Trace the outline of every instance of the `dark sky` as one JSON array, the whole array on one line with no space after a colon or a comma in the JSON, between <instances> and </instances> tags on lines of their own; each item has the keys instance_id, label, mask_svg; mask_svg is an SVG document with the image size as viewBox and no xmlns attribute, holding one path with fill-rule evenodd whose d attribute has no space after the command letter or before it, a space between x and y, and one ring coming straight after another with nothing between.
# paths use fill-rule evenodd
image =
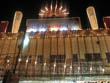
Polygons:
<instances>
[{"instance_id":1,"label":"dark sky","mask_svg":"<svg viewBox=\"0 0 110 83\"><path fill-rule=\"evenodd\" d=\"M38 18L38 14L39 10L42 5L43 4L44 4L46 0L27 0L23 1L17 0L12 1L10 0L7 2L7 0L3 0L5 1L1 0L4 2L0 3L4 5L0 5L0 20L8 20L10 21L10 25L9 25L11 28L12 24L14 13L16 10L19 10L23 12L23 17L22 26L21 24L22 29L23 29L27 28L25 26L26 19L33 18ZM98 20L99 26L102 27L103 27L102 17L105 16L110 16L110 8L109 4L110 6L109 0L57 0L57 1L61 2L59 1L64 1L69 6L70 14L71 17L80 17L81 19L82 26L83 28L87 28L89 23L88 22L87 14L86 13L86 9L87 7L92 5L93 6L95 7L96 13ZM51 2L51 0L48 0L48 2Z\"/></svg>"}]
</instances>

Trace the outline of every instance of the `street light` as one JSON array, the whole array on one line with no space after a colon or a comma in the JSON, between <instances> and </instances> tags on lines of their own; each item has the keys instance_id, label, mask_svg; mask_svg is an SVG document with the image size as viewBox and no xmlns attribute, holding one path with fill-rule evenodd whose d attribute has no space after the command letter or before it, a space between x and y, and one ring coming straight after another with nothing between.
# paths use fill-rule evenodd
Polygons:
<instances>
[{"instance_id":1,"label":"street light","mask_svg":"<svg viewBox=\"0 0 110 83\"><path fill-rule=\"evenodd\" d=\"M19 50L18 54L16 58L15 65L13 71L13 73L15 73L17 65L18 64L21 51L26 48L29 42L29 33L24 32L24 36L22 37L22 41L18 48L19 48Z\"/></svg>"}]
</instances>

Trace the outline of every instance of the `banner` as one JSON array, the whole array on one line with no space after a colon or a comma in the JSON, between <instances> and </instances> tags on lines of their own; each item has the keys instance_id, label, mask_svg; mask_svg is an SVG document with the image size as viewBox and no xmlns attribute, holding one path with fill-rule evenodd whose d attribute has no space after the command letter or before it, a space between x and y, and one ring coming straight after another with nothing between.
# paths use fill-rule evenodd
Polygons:
<instances>
[{"instance_id":1,"label":"banner","mask_svg":"<svg viewBox=\"0 0 110 83\"><path fill-rule=\"evenodd\" d=\"M18 33L20 26L22 18L23 15L21 11L16 11L14 17L12 28L12 33Z\"/></svg>"},{"instance_id":2,"label":"banner","mask_svg":"<svg viewBox=\"0 0 110 83\"><path fill-rule=\"evenodd\" d=\"M110 16L106 17L103 17L103 19L104 25L106 29L109 28L110 30Z\"/></svg>"},{"instance_id":3,"label":"banner","mask_svg":"<svg viewBox=\"0 0 110 83\"><path fill-rule=\"evenodd\" d=\"M10 21L1 21L0 24L0 32L6 32L9 22Z\"/></svg>"},{"instance_id":4,"label":"banner","mask_svg":"<svg viewBox=\"0 0 110 83\"><path fill-rule=\"evenodd\" d=\"M98 24L95 11L94 7L90 6L91 7L88 7L86 11L91 25L91 27L93 30L97 30L98 28Z\"/></svg>"}]
</instances>

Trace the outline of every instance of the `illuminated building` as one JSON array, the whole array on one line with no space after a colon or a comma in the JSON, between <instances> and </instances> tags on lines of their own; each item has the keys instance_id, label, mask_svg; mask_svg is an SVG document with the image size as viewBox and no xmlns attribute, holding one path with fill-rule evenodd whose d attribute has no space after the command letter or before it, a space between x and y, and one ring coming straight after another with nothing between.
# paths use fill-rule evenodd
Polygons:
<instances>
[{"instance_id":1,"label":"illuminated building","mask_svg":"<svg viewBox=\"0 0 110 83\"><path fill-rule=\"evenodd\" d=\"M3 76L6 69L9 69L13 70L16 60L16 56L20 55L19 56L17 60L19 62L18 63L16 67L16 72L19 76L21 83L28 83L28 82L32 83L32 81L37 81L34 83L40 83L44 82L51 83L53 82L57 83L61 82L62 83L75 83L73 82L80 83L84 83L88 81L105 81L110 80L110 43L110 29L95 30L92 28L94 30L82 30L80 21L79 17L71 18L68 17L64 18L54 18L34 19L28 19L27 22L27 28L26 33L0 33L0 78L1 80ZM20 45L22 45L22 49L20 49ZM25 81L28 80L30 81Z\"/></svg>"},{"instance_id":2,"label":"illuminated building","mask_svg":"<svg viewBox=\"0 0 110 83\"><path fill-rule=\"evenodd\" d=\"M16 72L20 77L21 80L39 80L41 81L46 80L44 81L61 80L62 78L67 81L74 80L79 81L86 80L84 81L95 80L102 80L104 79L109 80L110 68L110 57L109 59L110 53L110 43L109 45L110 39L110 30L103 30L97 31L89 30L85 30L73 31L69 30L67 31L61 31L53 32L49 31L43 32L30 33L32 34L26 36L24 42L23 46L23 50L21 51L19 59L18 58L19 63L18 63ZM19 50L18 47L20 45L22 37L23 37L23 33L18 33L14 34L10 33L6 34L2 33L1 35L0 42L0 68L0 76L2 77L4 73L5 69L11 69L14 67L13 63L14 65L15 56L17 56ZM99 76L98 77L98 78L95 77Z\"/></svg>"}]
</instances>

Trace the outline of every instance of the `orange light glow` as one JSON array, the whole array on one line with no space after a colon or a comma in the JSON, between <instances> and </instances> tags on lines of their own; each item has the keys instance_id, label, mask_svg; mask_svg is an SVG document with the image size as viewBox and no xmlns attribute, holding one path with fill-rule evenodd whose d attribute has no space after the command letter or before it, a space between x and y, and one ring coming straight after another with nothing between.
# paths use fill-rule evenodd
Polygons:
<instances>
[{"instance_id":1,"label":"orange light glow","mask_svg":"<svg viewBox=\"0 0 110 83\"><path fill-rule=\"evenodd\" d=\"M59 25L50 25L52 26L48 26L48 29L51 31L58 31L60 27Z\"/></svg>"}]
</instances>

